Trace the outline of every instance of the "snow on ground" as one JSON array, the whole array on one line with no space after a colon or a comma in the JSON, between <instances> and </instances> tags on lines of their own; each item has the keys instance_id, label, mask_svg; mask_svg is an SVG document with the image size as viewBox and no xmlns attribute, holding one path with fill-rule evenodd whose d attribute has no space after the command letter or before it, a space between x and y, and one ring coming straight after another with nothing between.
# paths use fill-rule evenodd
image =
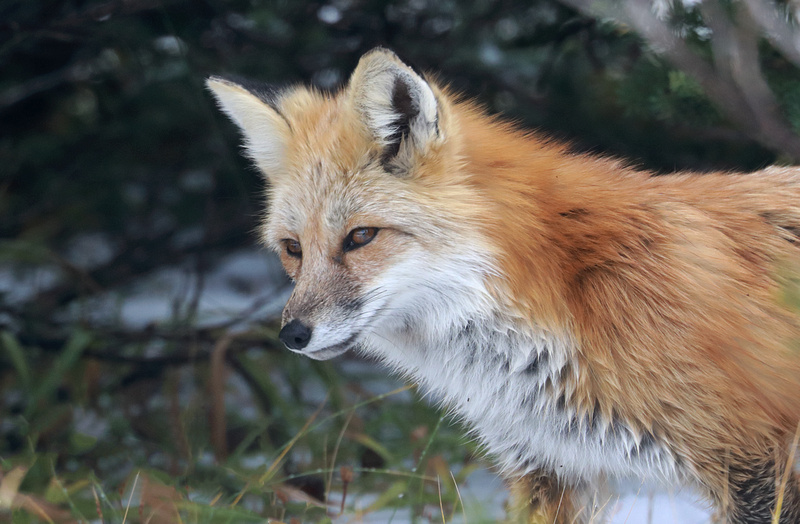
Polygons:
<instances>
[{"instance_id":1,"label":"snow on ground","mask_svg":"<svg viewBox=\"0 0 800 524\"><path fill-rule=\"evenodd\" d=\"M605 521L597 521L597 524L604 522L608 524L709 524L711 516L710 510L695 494L688 490L671 492L640 489L634 492L627 491L613 497L609 503ZM445 514L446 522L454 524L473 522L498 522L507 517L505 509L509 494L502 480L488 469L478 469L469 475L459 488L465 511L459 507L453 515ZM405 508L400 510L386 509L365 514L361 518L354 519L351 511L333 521L337 524L342 524L350 522L361 522L369 524L398 524L410 521L410 510ZM378 494L358 497L354 502L351 497L349 505L355 512L367 508L378 498ZM439 507L432 506L424 511L432 523L442 520ZM341 494L333 493L332 500L338 500Z\"/></svg>"},{"instance_id":2,"label":"snow on ground","mask_svg":"<svg viewBox=\"0 0 800 524\"><path fill-rule=\"evenodd\" d=\"M169 267L158 270L123 290L115 290L96 300L78 306L83 314L88 314L95 322L113 322L130 329L140 329L152 325L168 324L183 319L192 308L196 307L194 324L199 327L210 326L237 319L245 326L248 322L276 318L289 296L291 289L276 256L263 250L251 249L232 253L219 260L214 268L201 276L190 267Z\"/></svg>"},{"instance_id":3,"label":"snow on ground","mask_svg":"<svg viewBox=\"0 0 800 524\"><path fill-rule=\"evenodd\" d=\"M692 491L687 489L676 492L656 491L625 492L613 504L609 524L706 524L710 522L711 514L710 508Z\"/></svg>"}]
</instances>

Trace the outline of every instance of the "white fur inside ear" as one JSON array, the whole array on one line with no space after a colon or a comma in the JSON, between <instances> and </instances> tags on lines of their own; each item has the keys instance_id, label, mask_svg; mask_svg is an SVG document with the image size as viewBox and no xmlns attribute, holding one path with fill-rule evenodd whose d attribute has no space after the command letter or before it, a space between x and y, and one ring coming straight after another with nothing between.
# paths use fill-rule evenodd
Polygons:
<instances>
[{"instance_id":1,"label":"white fur inside ear","mask_svg":"<svg viewBox=\"0 0 800 524\"><path fill-rule=\"evenodd\" d=\"M286 120L276 109L240 85L217 77L210 77L206 83L216 99L220 107L240 128L245 138L245 147L248 154L264 174L269 177L279 172L283 165L286 146L291 136L291 130Z\"/></svg>"},{"instance_id":2,"label":"white fur inside ear","mask_svg":"<svg viewBox=\"0 0 800 524\"><path fill-rule=\"evenodd\" d=\"M438 110L436 97L429 84L409 67L403 63L391 52L384 50L376 50L363 57L351 79L352 94L354 102L364 116L367 124L378 142L387 147L401 138L411 139L412 144L404 144L422 150L439 135L437 114ZM406 133L406 137L401 137L398 133Z\"/></svg>"}]
</instances>

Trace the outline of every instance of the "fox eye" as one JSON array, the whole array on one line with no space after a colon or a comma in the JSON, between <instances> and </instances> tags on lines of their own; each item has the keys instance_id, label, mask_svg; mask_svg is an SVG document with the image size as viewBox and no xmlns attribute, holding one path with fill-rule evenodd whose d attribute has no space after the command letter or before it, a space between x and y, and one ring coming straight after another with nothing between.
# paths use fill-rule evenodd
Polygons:
<instances>
[{"instance_id":1,"label":"fox eye","mask_svg":"<svg viewBox=\"0 0 800 524\"><path fill-rule=\"evenodd\" d=\"M286 252L289 256L296 258L302 258L302 250L301 245L298 241L291 239L285 239L283 241Z\"/></svg>"},{"instance_id":2,"label":"fox eye","mask_svg":"<svg viewBox=\"0 0 800 524\"><path fill-rule=\"evenodd\" d=\"M357 228L353 230L348 234L343 243L343 251L347 252L361 247L369 243L376 235L379 229L375 227L366 227L362 228Z\"/></svg>"}]
</instances>

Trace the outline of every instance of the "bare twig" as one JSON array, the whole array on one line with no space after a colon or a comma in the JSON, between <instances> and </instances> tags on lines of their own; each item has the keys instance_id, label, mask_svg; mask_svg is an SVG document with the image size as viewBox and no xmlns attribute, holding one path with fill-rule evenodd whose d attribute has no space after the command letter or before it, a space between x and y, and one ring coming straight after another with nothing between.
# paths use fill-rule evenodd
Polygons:
<instances>
[{"instance_id":1,"label":"bare twig","mask_svg":"<svg viewBox=\"0 0 800 524\"><path fill-rule=\"evenodd\" d=\"M80 76L79 72L82 68L75 66L70 66L32 78L20 84L11 86L0 94L0 110L20 102L38 93L52 89L62 84L76 80Z\"/></svg>"},{"instance_id":2,"label":"bare twig","mask_svg":"<svg viewBox=\"0 0 800 524\"><path fill-rule=\"evenodd\" d=\"M764 34L773 46L798 67L800 67L800 34L795 27L789 24L786 16L775 2L768 0L742 0L742 4L746 7L750 15L762 29Z\"/></svg>"},{"instance_id":3,"label":"bare twig","mask_svg":"<svg viewBox=\"0 0 800 524\"><path fill-rule=\"evenodd\" d=\"M217 463L222 464L227 460L227 440L226 433L227 427L225 415L225 387L227 375L226 354L233 340L233 335L226 334L216 343L211 353L209 386L210 406L209 415L210 439Z\"/></svg>"},{"instance_id":4,"label":"bare twig","mask_svg":"<svg viewBox=\"0 0 800 524\"><path fill-rule=\"evenodd\" d=\"M794 147L800 152L798 138L787 126L780 115L778 103L764 77L761 68L758 49L759 39L759 29L744 9L736 9L731 18L717 1L702 2L700 7L704 20L712 30L712 46L716 71L721 79L730 79L743 99L743 103L748 107L751 124L758 128L754 133L763 137L767 137L785 151L792 151Z\"/></svg>"},{"instance_id":5,"label":"bare twig","mask_svg":"<svg viewBox=\"0 0 800 524\"><path fill-rule=\"evenodd\" d=\"M179 375L174 369L168 373L165 386L169 403L169 414L172 421L170 428L175 445L178 452L178 456L183 459L190 471L194 466L192 459L191 447L184 423L179 397ZM178 469L178 461L174 455L171 456L171 474L177 477L180 473Z\"/></svg>"},{"instance_id":6,"label":"bare twig","mask_svg":"<svg viewBox=\"0 0 800 524\"><path fill-rule=\"evenodd\" d=\"M174 231L170 231L151 238L131 239L121 246L117 254L104 264L87 272L84 277L103 289L124 285L136 277L146 274L155 269L170 264L180 263L188 256L217 249L240 245L245 243L251 225L249 217L242 217L242 220L227 223L225 229L218 232L214 237L204 242L187 247L176 247L173 241ZM39 293L30 302L35 303L37 308L51 309L62 306L87 292L82 281L67 281Z\"/></svg>"}]
</instances>

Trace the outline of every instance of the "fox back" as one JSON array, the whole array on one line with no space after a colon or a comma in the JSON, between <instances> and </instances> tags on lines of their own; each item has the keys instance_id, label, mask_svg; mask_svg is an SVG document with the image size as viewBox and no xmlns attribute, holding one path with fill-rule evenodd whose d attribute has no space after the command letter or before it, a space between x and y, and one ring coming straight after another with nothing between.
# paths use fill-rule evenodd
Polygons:
<instances>
[{"instance_id":1,"label":"fox back","mask_svg":"<svg viewBox=\"0 0 800 524\"><path fill-rule=\"evenodd\" d=\"M794 475L775 485L794 453L789 444L800 419L800 370L796 350L800 335L798 314L781 299L793 285L800 263L800 170L776 167L750 174L681 174L653 176L616 160L573 153L565 146L519 130L417 73L384 48L363 56L345 89L331 95L300 86L274 91L211 77L209 84L221 107L242 129L248 154L269 181L263 238L280 256L296 287L284 311L281 338L290 350L324 360L352 349L376 357L415 382L461 417L518 486L530 513L565 522L592 516L586 508L600 479L633 477L672 484L691 484L707 495L730 522L769 522L779 491L784 493L781 523L800 520L800 500Z\"/></svg>"}]
</instances>

